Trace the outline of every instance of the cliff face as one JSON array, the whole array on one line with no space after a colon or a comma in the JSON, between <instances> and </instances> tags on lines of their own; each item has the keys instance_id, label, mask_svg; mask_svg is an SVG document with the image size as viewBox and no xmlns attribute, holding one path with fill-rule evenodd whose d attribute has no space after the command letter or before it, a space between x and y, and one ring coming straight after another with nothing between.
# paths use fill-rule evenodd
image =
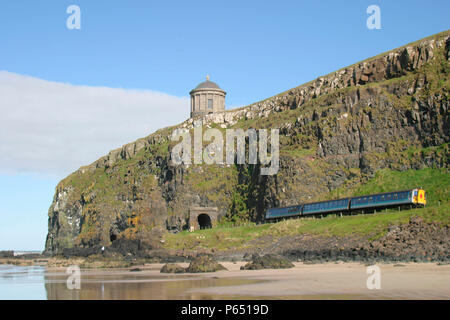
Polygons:
<instances>
[{"instance_id":1,"label":"cliff face","mask_svg":"<svg viewBox=\"0 0 450 320\"><path fill-rule=\"evenodd\" d=\"M170 140L171 132L177 128L193 129L193 119L188 120L177 126L160 130L149 136L115 150L88 166L83 167L59 183L49 211L49 229L45 250L53 254L72 246L108 245L117 239L137 239L150 242L154 233L162 229L182 229L187 226L188 208L192 206L218 207L222 215L229 215L233 219L262 220L265 209L272 206L288 205L327 197L332 190L364 182L382 167L397 170L417 169L427 167L448 167L449 115L448 116L450 41L450 31L439 34L343 69L268 99L240 109L204 116L203 125L223 130L229 128L280 129L280 169L275 176L261 176L259 165L213 165L173 166L170 161L170 151L174 144Z\"/></svg>"}]
</instances>

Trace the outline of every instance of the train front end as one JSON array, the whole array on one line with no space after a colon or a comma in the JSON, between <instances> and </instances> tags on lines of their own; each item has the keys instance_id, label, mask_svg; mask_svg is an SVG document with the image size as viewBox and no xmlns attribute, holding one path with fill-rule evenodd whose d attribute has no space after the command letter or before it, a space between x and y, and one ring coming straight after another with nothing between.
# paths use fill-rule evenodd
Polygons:
<instances>
[{"instance_id":1,"label":"train front end","mask_svg":"<svg viewBox=\"0 0 450 320\"><path fill-rule=\"evenodd\" d=\"M425 206L427 201L426 200L426 194L425 190L421 189L414 189L413 192L413 203Z\"/></svg>"}]
</instances>

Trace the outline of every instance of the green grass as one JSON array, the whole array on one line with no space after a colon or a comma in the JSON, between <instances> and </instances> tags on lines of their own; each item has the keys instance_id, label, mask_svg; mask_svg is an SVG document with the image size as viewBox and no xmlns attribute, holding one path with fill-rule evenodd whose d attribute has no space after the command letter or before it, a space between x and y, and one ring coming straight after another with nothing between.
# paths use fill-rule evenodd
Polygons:
<instances>
[{"instance_id":1,"label":"green grass","mask_svg":"<svg viewBox=\"0 0 450 320\"><path fill-rule=\"evenodd\" d=\"M331 216L321 219L309 219L305 222L299 221L296 223L298 226L297 233L306 233L315 235L336 236L341 237L351 235L366 236L371 240L383 236L386 232L389 226L407 223L411 217L416 216L422 217L425 222L438 222L443 224L450 225L448 205L448 201L446 206L434 207L430 206L425 208L420 208L409 210L398 211L398 209L392 209L372 214L339 217Z\"/></svg>"},{"instance_id":2,"label":"green grass","mask_svg":"<svg viewBox=\"0 0 450 320\"><path fill-rule=\"evenodd\" d=\"M373 179L370 180L365 184L347 190L340 188L327 195L326 199L341 198L349 196L355 196L379 193L416 188L423 188L427 193L427 202L428 206L433 206L443 202L449 201L450 195L450 174L448 169L436 169L429 168L418 170L410 170L401 172L384 169L378 171Z\"/></svg>"},{"instance_id":3,"label":"green grass","mask_svg":"<svg viewBox=\"0 0 450 320\"><path fill-rule=\"evenodd\" d=\"M270 238L274 241L282 237L291 235L308 234L312 236L361 236L372 240L382 237L387 231L390 226L408 223L412 217L419 216L426 222L450 226L450 173L445 169L434 169L412 170L401 172L386 170L379 170L375 177L365 184L345 192L341 190L341 195L359 195L392 191L412 188L420 186L427 190L428 204L425 208L419 208L408 210L391 209L371 214L338 217L333 215L322 218L311 218L293 219L271 224L258 225L252 224L235 227L223 226L206 230L199 230L191 233L184 231L178 234L166 234L166 248L177 249L188 249L213 248L217 250L245 248L258 245L258 239Z\"/></svg>"},{"instance_id":4,"label":"green grass","mask_svg":"<svg viewBox=\"0 0 450 320\"><path fill-rule=\"evenodd\" d=\"M250 241L259 237L262 232L270 228L269 224L262 225L248 224L250 225L235 227L219 227L211 229L199 230L191 233L187 231L184 231L177 234L167 234L165 238L167 248L176 249L188 249L213 248L219 250L224 249L245 247L245 244Z\"/></svg>"}]
</instances>

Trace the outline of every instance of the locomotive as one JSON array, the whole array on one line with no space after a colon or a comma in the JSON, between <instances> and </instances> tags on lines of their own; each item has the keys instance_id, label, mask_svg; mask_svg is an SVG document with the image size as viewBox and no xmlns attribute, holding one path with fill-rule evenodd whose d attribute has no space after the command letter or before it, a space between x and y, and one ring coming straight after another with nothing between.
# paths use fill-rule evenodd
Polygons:
<instances>
[{"instance_id":1,"label":"locomotive","mask_svg":"<svg viewBox=\"0 0 450 320\"><path fill-rule=\"evenodd\" d=\"M332 213L341 215L356 212L369 212L388 208L408 206L411 207L426 206L426 191L420 188L415 189L407 190L360 196L302 204L286 207L267 209L265 217L266 221L276 221L288 218L304 216L324 215Z\"/></svg>"}]
</instances>

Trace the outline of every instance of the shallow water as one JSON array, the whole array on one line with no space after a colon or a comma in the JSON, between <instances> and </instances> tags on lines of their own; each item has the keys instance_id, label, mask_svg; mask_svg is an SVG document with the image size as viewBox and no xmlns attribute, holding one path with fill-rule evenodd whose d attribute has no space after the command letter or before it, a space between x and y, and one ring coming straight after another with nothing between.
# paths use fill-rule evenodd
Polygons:
<instances>
[{"instance_id":1,"label":"shallow water","mask_svg":"<svg viewBox=\"0 0 450 320\"><path fill-rule=\"evenodd\" d=\"M43 300L47 299L47 295L45 287L45 268L37 266L28 267L24 267L4 265L0 265L0 300L16 300L20 299L33 300Z\"/></svg>"},{"instance_id":2,"label":"shallow water","mask_svg":"<svg viewBox=\"0 0 450 320\"><path fill-rule=\"evenodd\" d=\"M214 287L231 286L261 282L261 280L255 280L211 277L203 278L191 275L158 275L141 272L130 272L126 270L93 270L81 272L80 290L68 288L67 281L69 275L62 271L50 271L45 267L36 266L32 267L0 265L0 300L48 300L113 299L147 299L151 300L164 299L239 299L243 297L226 297L217 295L193 293L191 289Z\"/></svg>"}]
</instances>

